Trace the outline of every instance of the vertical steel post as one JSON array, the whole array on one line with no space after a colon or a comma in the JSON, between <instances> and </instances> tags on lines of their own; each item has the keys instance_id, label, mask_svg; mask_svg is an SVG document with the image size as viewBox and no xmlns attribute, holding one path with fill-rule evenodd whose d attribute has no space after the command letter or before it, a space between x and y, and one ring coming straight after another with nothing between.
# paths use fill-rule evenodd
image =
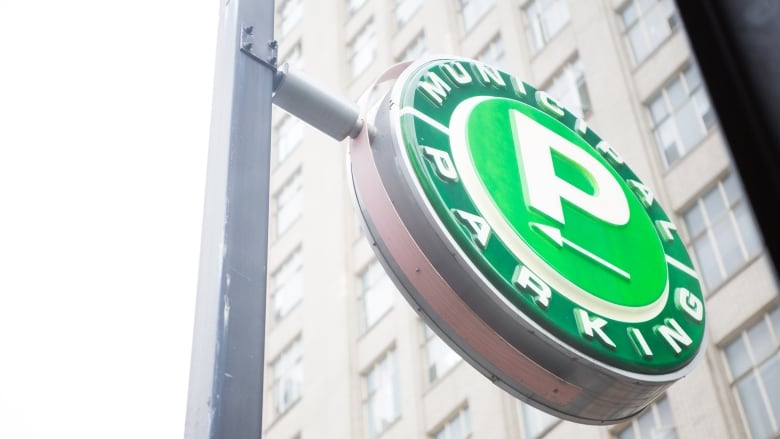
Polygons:
<instances>
[{"instance_id":1,"label":"vertical steel post","mask_svg":"<svg viewBox=\"0 0 780 439\"><path fill-rule=\"evenodd\" d=\"M273 71L240 51L249 41L254 55L270 59L276 52L272 46L274 7L273 0L221 0L216 63L198 286L185 431L185 438L260 438L262 434L262 412L264 353L271 107Z\"/></svg>"}]
</instances>

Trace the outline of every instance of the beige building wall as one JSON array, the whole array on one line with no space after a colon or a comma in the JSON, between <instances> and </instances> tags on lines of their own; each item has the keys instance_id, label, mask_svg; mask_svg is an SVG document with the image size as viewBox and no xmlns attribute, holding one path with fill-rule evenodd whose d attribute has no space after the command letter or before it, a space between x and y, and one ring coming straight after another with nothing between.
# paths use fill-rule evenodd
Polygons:
<instances>
[{"instance_id":1,"label":"beige building wall","mask_svg":"<svg viewBox=\"0 0 780 439\"><path fill-rule=\"evenodd\" d=\"M422 323L399 293L392 296L392 306L367 330L361 326L363 304L361 274L375 260L369 241L362 235L349 190L346 142L337 142L303 124L300 139L281 162L277 143L272 154L270 239L269 244L269 313L267 329L264 423L264 438L367 438L366 373L389 352L394 352L398 395L398 416L377 437L389 439L430 438L466 406L472 438L613 438L630 424L602 427L555 421L541 435L527 436L522 406L461 360L430 383ZM672 166L664 167L646 104L693 59L683 30L678 25L642 62L635 62L619 12L634 0L561 0L570 13L568 21L540 50L534 51L524 10L533 0L432 0L422 1L366 0L351 14L347 5L362 3L355 0L277 0L277 34L281 62L290 59L299 44L303 74L323 87L355 101L384 69L395 63L420 34L425 36L425 53L476 57L499 34L503 52L502 67L530 84L546 87L565 63L577 57L581 62L591 106L585 116L589 125L618 149L639 177L647 183L678 226L681 237L690 242L683 215L722 178L730 172L731 160L718 126L709 127L702 139ZM665 395L672 413L674 434L680 438L749 438L743 403L733 388L723 348L777 306L778 293L769 257L760 251L746 259L725 281L705 292L708 308L708 341L706 358L692 374L673 385ZM274 275L297 249L302 249L301 298L278 322L273 317L273 293L282 283ZM297 339L300 353L294 384L280 413L276 413L274 391L287 372L275 366ZM351 72L352 46L368 23L373 23L374 43L368 66L354 77ZM300 172L299 212L281 226L277 215L283 207L276 196ZM464 28L461 5L486 11L467 32ZM419 4L404 25L396 23L395 4ZM779 381L764 386L763 394L750 397L771 399L773 391L780 395ZM773 357L779 361L780 322L774 333ZM273 123L278 128L288 116L275 108ZM770 430L777 438L780 428L770 415ZM275 143L284 135L275 130Z\"/></svg>"}]
</instances>

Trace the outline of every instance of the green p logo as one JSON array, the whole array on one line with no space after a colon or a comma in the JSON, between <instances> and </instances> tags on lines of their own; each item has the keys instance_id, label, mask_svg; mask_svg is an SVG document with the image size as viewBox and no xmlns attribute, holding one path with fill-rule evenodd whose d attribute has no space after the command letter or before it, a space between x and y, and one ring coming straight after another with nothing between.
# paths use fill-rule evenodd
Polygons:
<instances>
[{"instance_id":1,"label":"green p logo","mask_svg":"<svg viewBox=\"0 0 780 439\"><path fill-rule=\"evenodd\" d=\"M493 227L497 236L519 258L540 271L554 270L545 279L575 302L608 317L633 320L659 312L658 305L668 292L666 264L660 239L642 204L628 185L601 154L554 117L524 103L503 98L477 97L463 101L454 112L450 124L452 149L455 167L479 210Z\"/></svg>"},{"instance_id":2,"label":"green p logo","mask_svg":"<svg viewBox=\"0 0 780 439\"><path fill-rule=\"evenodd\" d=\"M400 291L431 328L490 380L530 404L564 418L597 424L621 422L640 412L669 385L689 373L701 356L705 327L705 311L699 282L685 247L674 226L653 195L610 144L600 138L585 122L560 106L553 98L512 76L477 61L433 57L406 67L390 90L369 112L380 134L371 140L363 134L349 146L354 195L375 251L392 273Z\"/></svg>"},{"instance_id":3,"label":"green p logo","mask_svg":"<svg viewBox=\"0 0 780 439\"><path fill-rule=\"evenodd\" d=\"M406 115L401 125L407 139L411 162L430 201L455 239L505 300L553 334L600 361L632 370L657 373L676 369L690 361L703 334L703 316L699 284L686 251L673 226L650 191L628 167L615 149L598 137L584 122L563 109L554 99L517 80L479 65L470 67L451 62L423 73L400 112Z\"/></svg>"}]
</instances>

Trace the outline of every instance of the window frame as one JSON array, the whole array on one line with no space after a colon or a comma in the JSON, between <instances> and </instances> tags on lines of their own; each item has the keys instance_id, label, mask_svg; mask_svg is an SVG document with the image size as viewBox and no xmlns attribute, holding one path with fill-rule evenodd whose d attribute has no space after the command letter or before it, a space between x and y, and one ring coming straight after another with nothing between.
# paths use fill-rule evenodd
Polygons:
<instances>
[{"instance_id":1,"label":"window frame","mask_svg":"<svg viewBox=\"0 0 780 439\"><path fill-rule=\"evenodd\" d=\"M720 177L710 185L685 208L679 212L688 237L687 247L694 260L702 279L706 291L711 294L718 290L747 266L763 253L763 243L750 206L738 175L733 169L726 174ZM736 244L740 250L741 264L730 272L725 265L724 258L721 254L721 249L719 237L715 230L717 226L722 225L724 221L729 223L729 229L737 239ZM706 240L709 244L710 252L709 256L714 257L717 270L720 277L714 284L710 285L702 265L702 256L697 252L695 245L701 240ZM714 219L708 210L705 199L712 194L717 194L718 198L723 204L723 211L716 214ZM687 218L695 209L698 213L702 223L701 230L693 231ZM752 228L748 230L742 230L736 213L737 209L746 209L749 216L747 225ZM756 249L751 253L747 243L749 237L744 236L751 231L757 241ZM731 200L727 188L728 179L733 179L734 189L739 191L733 195L739 197Z\"/></svg>"},{"instance_id":2,"label":"window frame","mask_svg":"<svg viewBox=\"0 0 780 439\"><path fill-rule=\"evenodd\" d=\"M470 409L468 403L463 403L454 410L441 422L438 425L428 436L433 439L468 439L474 436ZM461 436L453 438L451 430L447 430L456 423L455 421L459 421L461 428L465 427Z\"/></svg>"},{"instance_id":3,"label":"window frame","mask_svg":"<svg viewBox=\"0 0 780 439\"><path fill-rule=\"evenodd\" d=\"M302 41L299 40L293 45L291 49L287 51L284 59L280 65L287 63L294 69L299 72L304 71L305 67L303 53L303 46Z\"/></svg>"},{"instance_id":4,"label":"window frame","mask_svg":"<svg viewBox=\"0 0 780 439\"><path fill-rule=\"evenodd\" d=\"M299 334L287 345L277 355L272 361L268 363L269 375L271 379L268 389L268 393L270 401L269 408L272 419L276 419L287 413L303 398L304 388L303 352L302 341L302 336ZM298 384L298 391L294 399L284 402L283 407L279 408L279 401L284 399L276 397L278 386L288 381L290 376L294 370L300 370L300 381ZM277 374L276 367L281 362L293 353L298 355L291 360L292 367L289 367Z\"/></svg>"},{"instance_id":5,"label":"window frame","mask_svg":"<svg viewBox=\"0 0 780 439\"><path fill-rule=\"evenodd\" d=\"M773 361L780 361L780 307L775 306L761 314L758 319L751 321L734 336L721 346L720 353L727 375L728 385L737 405L745 431L749 434L753 434L742 399L737 389L737 384L753 375L758 386L760 400L765 411L766 418L770 423L770 437L774 437L780 434L780 417L775 417L763 377L759 369ZM748 333L761 324L766 324L771 341L774 345L772 350L763 358L757 361L753 346ZM749 366L746 370L735 376L727 354L727 349L734 345L740 340L745 348L746 355L750 362Z\"/></svg>"},{"instance_id":6,"label":"window frame","mask_svg":"<svg viewBox=\"0 0 780 439\"><path fill-rule=\"evenodd\" d=\"M527 403L518 400L518 406L521 417L523 421L523 434L526 439L540 439L548 433L560 423L561 419L545 412ZM541 415L542 427L535 431L531 431L528 420L532 415L538 424Z\"/></svg>"},{"instance_id":7,"label":"window frame","mask_svg":"<svg viewBox=\"0 0 780 439\"><path fill-rule=\"evenodd\" d=\"M474 57L477 60L483 63L497 68L503 70L508 70L506 64L506 46L503 39L502 33L498 31L489 39L487 43L482 46ZM498 52L501 54L496 61L490 60L486 60L488 53ZM497 47L499 49L493 49Z\"/></svg>"},{"instance_id":8,"label":"window frame","mask_svg":"<svg viewBox=\"0 0 780 439\"><path fill-rule=\"evenodd\" d=\"M460 21L463 32L467 34L473 30L496 5L496 0L455 0L456 2L458 15L460 15ZM468 19L465 12L466 10L475 12L469 12Z\"/></svg>"},{"instance_id":9,"label":"window frame","mask_svg":"<svg viewBox=\"0 0 780 439\"><path fill-rule=\"evenodd\" d=\"M663 421L660 406L661 401L668 405L669 409L668 413L672 422L671 427L675 437L678 437L677 429L677 425L671 409L669 399L667 394L663 394L652 402L644 412L629 421L615 431L613 437L619 439L621 434L631 429L633 439L654 439L656 430L660 428L668 427L664 431L669 430L668 426L662 424ZM648 415L652 417L653 423L650 433L641 431L640 421Z\"/></svg>"},{"instance_id":10,"label":"window frame","mask_svg":"<svg viewBox=\"0 0 780 439\"><path fill-rule=\"evenodd\" d=\"M302 120L286 112L275 125L274 129L276 152L276 165L281 164L303 143L304 133L304 128ZM292 140L289 140L293 132Z\"/></svg>"},{"instance_id":11,"label":"window frame","mask_svg":"<svg viewBox=\"0 0 780 439\"><path fill-rule=\"evenodd\" d=\"M346 6L347 16L350 17L357 13L367 2L369 0L359 0L359 3L355 6L354 3L358 3L354 0L346 0Z\"/></svg>"},{"instance_id":12,"label":"window frame","mask_svg":"<svg viewBox=\"0 0 780 439\"><path fill-rule=\"evenodd\" d=\"M427 53L428 53L427 40L425 30L423 29L415 35L409 43L405 46L400 54L396 58L396 62L411 61L418 59ZM419 54L415 53L419 50Z\"/></svg>"},{"instance_id":13,"label":"window frame","mask_svg":"<svg viewBox=\"0 0 780 439\"><path fill-rule=\"evenodd\" d=\"M571 13L567 0L528 0L522 7L522 13L526 27L526 31L532 55L540 52L571 23ZM547 10L551 9L551 4L562 4L566 12L566 16L558 27L554 30L548 31L542 25L542 17ZM543 11L539 5L539 1L548 1L550 2ZM531 10L537 11L532 15Z\"/></svg>"},{"instance_id":14,"label":"window frame","mask_svg":"<svg viewBox=\"0 0 780 439\"><path fill-rule=\"evenodd\" d=\"M368 332L382 320L395 307L395 286L379 260L375 258L368 262L358 274L359 289L360 293L358 298L359 302L360 314L359 319L360 333L364 334ZM388 294L387 306L382 309L375 317L372 321L368 321L367 303L366 294L367 291L375 291L381 294ZM389 291L382 288L385 283L389 285ZM372 278L369 285L366 278L370 274ZM373 289L378 287L381 289Z\"/></svg>"},{"instance_id":15,"label":"window frame","mask_svg":"<svg viewBox=\"0 0 780 439\"><path fill-rule=\"evenodd\" d=\"M669 76L659 88L646 99L644 105L658 153L664 170L669 171L687 155L694 150L706 140L717 124L714 109L698 68L694 63L688 62ZM676 118L684 107L689 104L693 106L697 127L699 131L698 139L692 145L685 145L683 131L679 126ZM674 141L677 156L671 163L667 153L670 148L663 144L661 137L662 126L670 122L673 129ZM686 94L684 102L673 105L669 90L679 82ZM653 111L654 104L659 101L663 103L664 117L657 121ZM692 89L688 83L687 75L688 71L695 71L699 79L698 85ZM707 103L706 111L701 110L695 96L701 92Z\"/></svg>"},{"instance_id":16,"label":"window frame","mask_svg":"<svg viewBox=\"0 0 780 439\"><path fill-rule=\"evenodd\" d=\"M304 10L303 0L281 0L277 6L279 27L278 28L280 36L287 36L303 18Z\"/></svg>"},{"instance_id":17,"label":"window frame","mask_svg":"<svg viewBox=\"0 0 780 439\"><path fill-rule=\"evenodd\" d=\"M304 259L303 248L299 245L290 254L286 256L285 260L275 268L271 275L272 286L270 298L271 298L270 315L272 324L276 324L280 322L288 315L302 302L305 291L304 274ZM278 299L278 294L291 279L300 276L300 294L294 298L294 300L286 311L281 314L277 314L276 306ZM291 267L292 271L283 279L276 279L283 272L281 271ZM288 265L296 262L295 266Z\"/></svg>"},{"instance_id":18,"label":"window frame","mask_svg":"<svg viewBox=\"0 0 780 439\"><path fill-rule=\"evenodd\" d=\"M561 99L557 93L551 93L550 88L559 80L563 81L568 85L573 85L573 89L568 92L576 93L579 103L579 107L581 114L574 113L578 118L585 119L593 113L593 106L588 87L585 69L582 60L577 52L570 56L560 65L546 82L542 89L570 112L573 108ZM567 75L576 75L576 68L579 67L579 76L575 76L571 84L568 83ZM577 81L581 78L582 84ZM584 98L582 91L584 88Z\"/></svg>"},{"instance_id":19,"label":"window frame","mask_svg":"<svg viewBox=\"0 0 780 439\"><path fill-rule=\"evenodd\" d=\"M670 2L672 10L668 15L664 17L665 21L668 26L668 32L663 38L659 39L655 45L651 47L650 41L652 41L648 30L647 17L647 13L652 13L657 8L664 7L663 3L669 0L654 0L655 4L647 11L641 11L640 0L626 0L615 12L618 18L619 24L622 30L623 39L630 55L632 61L636 66L640 65L646 61L668 41L681 28L682 22L676 7L673 1ZM642 41L647 46L647 51L641 59L637 53L629 34L638 25L642 36ZM624 16L625 12L632 7L635 9L636 13L635 21L628 25Z\"/></svg>"},{"instance_id":20,"label":"window frame","mask_svg":"<svg viewBox=\"0 0 780 439\"><path fill-rule=\"evenodd\" d=\"M275 206L274 217L275 232L277 237L281 236L290 229L302 217L305 208L304 201L303 174L302 168L297 168L274 193L274 202ZM296 215L283 225L285 226L280 228L280 215L284 209L290 206L289 204L292 200L296 200L300 198L299 202L300 206L299 210ZM280 199L288 190L295 190L287 199L287 201L281 202Z\"/></svg>"},{"instance_id":21,"label":"window frame","mask_svg":"<svg viewBox=\"0 0 780 439\"><path fill-rule=\"evenodd\" d=\"M377 57L378 43L376 26L373 16L366 21L366 22L347 43L349 56L348 64L351 78L356 79L366 72ZM370 55L366 62L356 67L355 60L361 52L359 51L365 49L370 51ZM364 41L360 45L356 47L357 41Z\"/></svg>"},{"instance_id":22,"label":"window frame","mask_svg":"<svg viewBox=\"0 0 780 439\"><path fill-rule=\"evenodd\" d=\"M394 0L393 5L393 14L395 23L398 28L402 27L411 21L424 4L424 0ZM399 16L398 10L402 8L407 6L404 5L411 2L413 2L410 9L406 10L407 15Z\"/></svg>"},{"instance_id":23,"label":"window frame","mask_svg":"<svg viewBox=\"0 0 780 439\"><path fill-rule=\"evenodd\" d=\"M365 431L367 439L374 439L380 436L394 425L401 417L401 411L400 379L396 346L393 344L379 355L375 361L361 374L362 388L362 399L361 403L365 420ZM385 420L381 419L378 420L379 425L377 431L373 431L373 420L372 416L376 416L371 409L378 406L374 400L383 389L382 383L371 389L369 376L379 367L386 364L389 369L381 371L385 375L390 377L391 383L389 384L392 398L391 404L394 411L392 419Z\"/></svg>"},{"instance_id":24,"label":"window frame","mask_svg":"<svg viewBox=\"0 0 780 439\"><path fill-rule=\"evenodd\" d=\"M429 385L435 384L452 371L462 361L462 357L455 351L428 326L425 322L421 320L422 340L422 348L424 352L425 364L426 380ZM433 366L439 366L438 360L432 365L431 358L431 352L429 348L433 343L444 347L445 357L446 359L450 353L456 357L453 362L445 362L445 367L440 371ZM434 367L434 373L431 373L431 367ZM441 358L440 356L437 360Z\"/></svg>"}]
</instances>

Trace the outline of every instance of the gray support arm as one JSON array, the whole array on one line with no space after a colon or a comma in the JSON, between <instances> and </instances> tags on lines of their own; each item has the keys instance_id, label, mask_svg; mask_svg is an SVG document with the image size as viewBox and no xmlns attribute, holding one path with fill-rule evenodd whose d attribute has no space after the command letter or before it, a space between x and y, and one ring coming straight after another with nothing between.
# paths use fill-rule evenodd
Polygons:
<instances>
[{"instance_id":1,"label":"gray support arm","mask_svg":"<svg viewBox=\"0 0 780 439\"><path fill-rule=\"evenodd\" d=\"M284 64L277 72L273 102L277 106L285 110L333 138L340 141L348 137L356 137L364 125L357 105L334 95L318 87L301 76L289 70L288 64Z\"/></svg>"}]
</instances>

